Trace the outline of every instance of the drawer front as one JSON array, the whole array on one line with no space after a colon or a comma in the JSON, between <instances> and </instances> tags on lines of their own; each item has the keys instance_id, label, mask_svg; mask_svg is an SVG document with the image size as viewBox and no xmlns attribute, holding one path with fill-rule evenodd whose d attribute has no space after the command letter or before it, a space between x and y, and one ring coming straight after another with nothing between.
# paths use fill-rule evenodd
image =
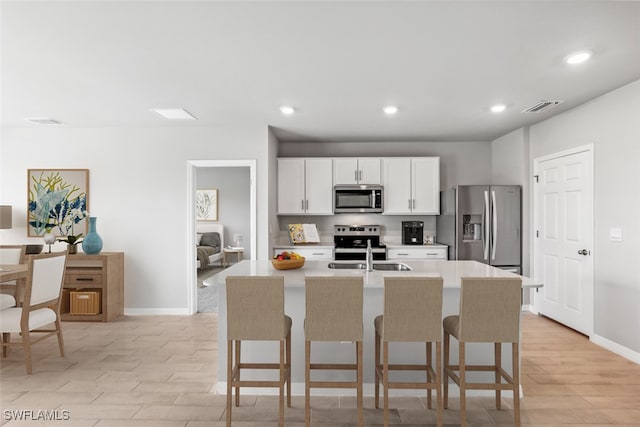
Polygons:
<instances>
[{"instance_id":1,"label":"drawer front","mask_svg":"<svg viewBox=\"0 0 640 427\"><path fill-rule=\"evenodd\" d=\"M274 250L274 255L278 254L285 250L294 252L304 257L308 260L333 260L333 250L328 248L322 248L324 249L316 248L287 248L285 249L279 248Z\"/></svg>"},{"instance_id":2,"label":"drawer front","mask_svg":"<svg viewBox=\"0 0 640 427\"><path fill-rule=\"evenodd\" d=\"M103 274L102 269L82 269L68 268L65 273L64 283L68 285L88 285L86 286L95 285L103 285Z\"/></svg>"},{"instance_id":3,"label":"drawer front","mask_svg":"<svg viewBox=\"0 0 640 427\"><path fill-rule=\"evenodd\" d=\"M396 248L394 249L389 249L388 254L388 259L392 260L395 259L413 259L417 260L430 259L447 260L447 248Z\"/></svg>"}]
</instances>

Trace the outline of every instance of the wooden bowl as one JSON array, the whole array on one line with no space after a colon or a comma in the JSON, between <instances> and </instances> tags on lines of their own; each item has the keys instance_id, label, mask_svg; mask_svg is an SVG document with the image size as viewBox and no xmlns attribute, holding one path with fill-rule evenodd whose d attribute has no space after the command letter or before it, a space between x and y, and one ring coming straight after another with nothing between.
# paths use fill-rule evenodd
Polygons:
<instances>
[{"instance_id":1,"label":"wooden bowl","mask_svg":"<svg viewBox=\"0 0 640 427\"><path fill-rule=\"evenodd\" d=\"M272 264L275 269L280 270L296 269L301 267L305 264L305 259L306 258L302 257L298 259L294 259L280 260L272 259Z\"/></svg>"}]
</instances>

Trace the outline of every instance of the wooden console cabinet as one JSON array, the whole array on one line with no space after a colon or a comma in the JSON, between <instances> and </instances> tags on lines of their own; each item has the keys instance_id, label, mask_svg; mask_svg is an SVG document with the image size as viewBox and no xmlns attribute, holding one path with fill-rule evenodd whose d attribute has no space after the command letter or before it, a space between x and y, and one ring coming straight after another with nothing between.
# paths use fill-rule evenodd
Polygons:
<instances>
[{"instance_id":1,"label":"wooden console cabinet","mask_svg":"<svg viewBox=\"0 0 640 427\"><path fill-rule=\"evenodd\" d=\"M77 254L68 255L64 281L61 308L61 316L63 321L99 321L106 322L111 321L124 314L124 252L104 252L96 255ZM74 307L82 306L87 304L72 304L71 298L96 298L100 301L94 311L98 314L74 314Z\"/></svg>"}]
</instances>

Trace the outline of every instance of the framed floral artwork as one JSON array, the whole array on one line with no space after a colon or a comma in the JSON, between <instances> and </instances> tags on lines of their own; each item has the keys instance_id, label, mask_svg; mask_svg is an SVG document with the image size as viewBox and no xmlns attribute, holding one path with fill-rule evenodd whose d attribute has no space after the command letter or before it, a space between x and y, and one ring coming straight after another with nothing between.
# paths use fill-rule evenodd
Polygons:
<instances>
[{"instance_id":1,"label":"framed floral artwork","mask_svg":"<svg viewBox=\"0 0 640 427\"><path fill-rule=\"evenodd\" d=\"M86 234L88 225L87 217L88 217L89 169L28 169L27 190L28 199L27 214L27 237L42 236L46 233L51 233L57 236L76 236L82 233Z\"/></svg>"},{"instance_id":2,"label":"framed floral artwork","mask_svg":"<svg viewBox=\"0 0 640 427\"><path fill-rule=\"evenodd\" d=\"M201 190L196 190L195 208L196 212L196 220L213 221L218 221L218 189L203 189Z\"/></svg>"}]
</instances>

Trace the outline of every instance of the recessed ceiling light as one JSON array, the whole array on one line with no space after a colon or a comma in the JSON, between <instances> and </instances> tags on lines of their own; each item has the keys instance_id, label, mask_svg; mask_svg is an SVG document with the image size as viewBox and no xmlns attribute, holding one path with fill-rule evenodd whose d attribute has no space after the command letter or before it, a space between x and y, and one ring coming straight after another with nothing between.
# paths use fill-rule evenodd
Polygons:
<instances>
[{"instance_id":1,"label":"recessed ceiling light","mask_svg":"<svg viewBox=\"0 0 640 427\"><path fill-rule=\"evenodd\" d=\"M506 105L502 104L497 104L490 107L491 112L496 113L500 113L506 110Z\"/></svg>"},{"instance_id":2,"label":"recessed ceiling light","mask_svg":"<svg viewBox=\"0 0 640 427\"><path fill-rule=\"evenodd\" d=\"M592 55L592 51L579 51L581 52L576 52L569 55L565 58L565 62L568 64L573 65L581 64L585 62L590 59Z\"/></svg>"},{"instance_id":3,"label":"recessed ceiling light","mask_svg":"<svg viewBox=\"0 0 640 427\"><path fill-rule=\"evenodd\" d=\"M295 112L295 108L291 106L282 106L279 108L282 114L287 115L291 115Z\"/></svg>"},{"instance_id":4,"label":"recessed ceiling light","mask_svg":"<svg viewBox=\"0 0 640 427\"><path fill-rule=\"evenodd\" d=\"M393 115L397 113L398 111L398 107L393 105L388 105L383 108L383 112L388 115Z\"/></svg>"},{"instance_id":5,"label":"recessed ceiling light","mask_svg":"<svg viewBox=\"0 0 640 427\"><path fill-rule=\"evenodd\" d=\"M30 121L37 124L44 125L62 125L63 123L59 121L49 117L34 117L30 118L24 118L25 120Z\"/></svg>"},{"instance_id":6,"label":"recessed ceiling light","mask_svg":"<svg viewBox=\"0 0 640 427\"><path fill-rule=\"evenodd\" d=\"M167 119L172 120L197 120L196 117L191 114L187 111L181 108L155 108L150 110Z\"/></svg>"}]
</instances>

